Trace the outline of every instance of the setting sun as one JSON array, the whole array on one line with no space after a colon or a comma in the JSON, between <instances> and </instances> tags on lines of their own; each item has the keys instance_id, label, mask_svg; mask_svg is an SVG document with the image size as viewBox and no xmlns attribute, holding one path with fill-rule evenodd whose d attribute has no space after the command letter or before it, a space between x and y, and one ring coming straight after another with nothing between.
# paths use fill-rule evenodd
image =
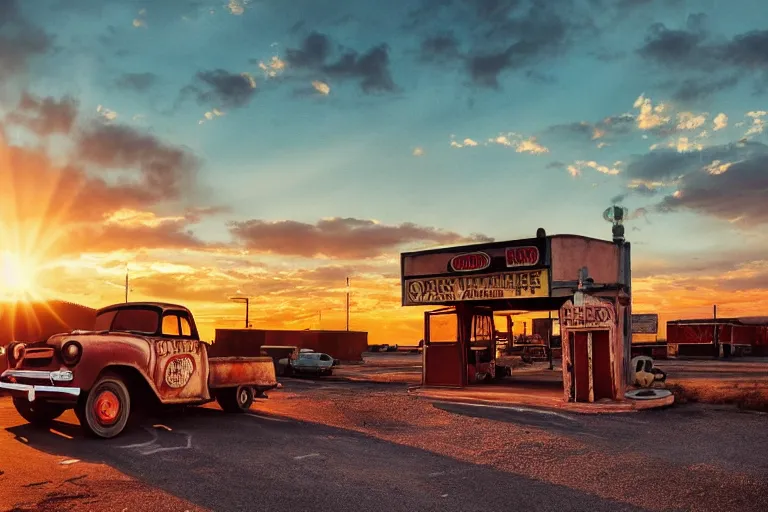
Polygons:
<instances>
[{"instance_id":1,"label":"setting sun","mask_svg":"<svg viewBox=\"0 0 768 512\"><path fill-rule=\"evenodd\" d=\"M9 251L2 251L0 254L0 296L4 298L17 299L27 298L35 292L35 277L36 271L30 265L26 264L20 256Z\"/></svg>"}]
</instances>

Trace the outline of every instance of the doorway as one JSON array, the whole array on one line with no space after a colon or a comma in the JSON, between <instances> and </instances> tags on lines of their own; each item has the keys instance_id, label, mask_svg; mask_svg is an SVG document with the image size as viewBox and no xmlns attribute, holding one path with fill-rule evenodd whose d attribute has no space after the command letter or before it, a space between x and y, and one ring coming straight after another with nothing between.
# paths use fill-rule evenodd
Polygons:
<instances>
[{"instance_id":1,"label":"doorway","mask_svg":"<svg viewBox=\"0 0 768 512\"><path fill-rule=\"evenodd\" d=\"M570 376L571 380L571 394L570 399L576 402L592 402L603 399L613 399L612 378L613 371L611 365L609 331L605 330L585 330L583 331L570 331L569 336L569 346L572 357Z\"/></svg>"},{"instance_id":2,"label":"doorway","mask_svg":"<svg viewBox=\"0 0 768 512\"><path fill-rule=\"evenodd\" d=\"M459 320L457 310L453 308L446 308L425 313L425 335L422 356L422 384L426 386L453 387L463 387L466 383L466 376L462 345L459 338Z\"/></svg>"}]
</instances>

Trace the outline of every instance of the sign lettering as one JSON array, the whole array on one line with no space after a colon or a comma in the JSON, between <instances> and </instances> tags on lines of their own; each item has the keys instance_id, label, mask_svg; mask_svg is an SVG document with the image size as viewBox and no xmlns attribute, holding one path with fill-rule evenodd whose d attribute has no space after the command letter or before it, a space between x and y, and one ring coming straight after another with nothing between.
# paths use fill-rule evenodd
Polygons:
<instances>
[{"instance_id":1,"label":"sign lettering","mask_svg":"<svg viewBox=\"0 0 768 512\"><path fill-rule=\"evenodd\" d=\"M525 246L523 247L510 247L505 250L506 266L510 268L517 267L534 266L539 263L540 256L539 249L534 246Z\"/></svg>"},{"instance_id":2,"label":"sign lettering","mask_svg":"<svg viewBox=\"0 0 768 512\"><path fill-rule=\"evenodd\" d=\"M613 322L613 309L610 305L604 304L586 304L582 306L567 306L562 308L560 312L560 318L561 328L600 327L612 326Z\"/></svg>"},{"instance_id":3,"label":"sign lettering","mask_svg":"<svg viewBox=\"0 0 768 512\"><path fill-rule=\"evenodd\" d=\"M464 272L480 270L490 267L491 259L485 252L475 252L473 253L460 254L451 259L450 263L450 267L453 271Z\"/></svg>"},{"instance_id":4,"label":"sign lettering","mask_svg":"<svg viewBox=\"0 0 768 512\"><path fill-rule=\"evenodd\" d=\"M176 339L172 340L166 340L164 339L156 341L156 349L158 357L163 357L169 355L188 353L189 354L195 354L199 352L199 342L195 340L180 340Z\"/></svg>"},{"instance_id":5,"label":"sign lettering","mask_svg":"<svg viewBox=\"0 0 768 512\"><path fill-rule=\"evenodd\" d=\"M406 305L443 303L476 300L526 298L531 297L548 297L549 283L547 270L530 271L497 273L477 276L444 277L410 280L406 281Z\"/></svg>"}]
</instances>

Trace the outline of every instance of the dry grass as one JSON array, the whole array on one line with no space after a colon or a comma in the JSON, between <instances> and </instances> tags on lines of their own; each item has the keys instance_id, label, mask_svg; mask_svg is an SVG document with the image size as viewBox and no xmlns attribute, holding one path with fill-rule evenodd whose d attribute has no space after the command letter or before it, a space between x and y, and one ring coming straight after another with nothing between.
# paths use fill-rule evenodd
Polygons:
<instances>
[{"instance_id":1,"label":"dry grass","mask_svg":"<svg viewBox=\"0 0 768 512\"><path fill-rule=\"evenodd\" d=\"M768 412L768 380L752 380L748 381L740 380L686 379L674 379L668 381L668 388L673 392L678 403L702 403L735 405L742 409L762 411Z\"/></svg>"}]
</instances>

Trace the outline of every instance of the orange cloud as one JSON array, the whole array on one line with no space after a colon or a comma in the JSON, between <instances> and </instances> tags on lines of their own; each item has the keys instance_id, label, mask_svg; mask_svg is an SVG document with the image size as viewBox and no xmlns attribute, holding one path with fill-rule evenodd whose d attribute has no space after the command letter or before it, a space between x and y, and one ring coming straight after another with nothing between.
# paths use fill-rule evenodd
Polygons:
<instances>
[{"instance_id":1,"label":"orange cloud","mask_svg":"<svg viewBox=\"0 0 768 512\"><path fill-rule=\"evenodd\" d=\"M321 220L314 225L290 220L272 222L261 220L253 220L230 223L230 230L233 236L247 248L258 252L307 257L323 256L331 258L352 259L365 259L383 255L389 251L395 251L404 245L418 243L446 244L476 241L489 241L490 239L482 235L476 235L465 237L455 233L409 223L394 225L385 225L372 220L364 220L352 218L333 218Z\"/></svg>"}]
</instances>

